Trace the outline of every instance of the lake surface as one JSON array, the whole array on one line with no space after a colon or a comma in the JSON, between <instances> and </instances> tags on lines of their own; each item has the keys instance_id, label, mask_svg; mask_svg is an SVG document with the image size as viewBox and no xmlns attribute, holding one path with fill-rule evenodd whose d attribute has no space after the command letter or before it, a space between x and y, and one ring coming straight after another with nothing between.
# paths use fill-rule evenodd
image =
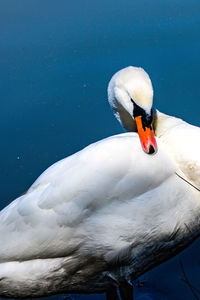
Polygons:
<instances>
[{"instance_id":1,"label":"lake surface","mask_svg":"<svg viewBox=\"0 0 200 300\"><path fill-rule=\"evenodd\" d=\"M0 208L4 207L28 188L41 172L54 162L79 150L90 143L124 131L113 117L107 101L107 84L114 72L129 65L142 66L149 74L152 79L155 94L154 101L156 107L163 112L183 118L187 121L199 126L200 94L200 1L187 1L125 0L77 1L27 0L14 1L0 0L0 82L1 104L0 116L1 136L1 176L0 185L1 195ZM171 300L193 299L192 293L182 280L183 276L179 262L181 258L187 274L193 284L200 288L200 242L196 242L187 250L172 260L158 267L141 278L144 282L142 287L136 289L136 299ZM92 296L76 295L71 299L104 299L104 295ZM51 299L64 299L64 296L56 296Z\"/></svg>"}]
</instances>

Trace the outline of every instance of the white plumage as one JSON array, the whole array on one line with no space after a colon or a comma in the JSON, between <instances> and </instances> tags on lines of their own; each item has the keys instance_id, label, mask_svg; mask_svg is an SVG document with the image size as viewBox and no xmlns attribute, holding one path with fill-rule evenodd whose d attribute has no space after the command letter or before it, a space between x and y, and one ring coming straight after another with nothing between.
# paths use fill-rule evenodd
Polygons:
<instances>
[{"instance_id":1,"label":"white plumage","mask_svg":"<svg viewBox=\"0 0 200 300\"><path fill-rule=\"evenodd\" d=\"M30 297L72 292L103 292L131 281L153 267L171 257L188 245L199 235L200 199L200 159L199 155L200 143L200 129L176 118L165 115L157 111L154 122L155 132L157 138L158 152L153 155L148 155L142 150L137 132L130 132L110 137L93 144L73 155L54 164L43 173L30 188L26 194L16 199L0 213L0 295L10 297ZM118 119L126 129L133 131L136 127L132 114L134 109L131 99L148 114L151 110L153 93L151 82L147 74L140 68L129 67L118 72L112 79L109 86L109 101Z\"/></svg>"}]
</instances>

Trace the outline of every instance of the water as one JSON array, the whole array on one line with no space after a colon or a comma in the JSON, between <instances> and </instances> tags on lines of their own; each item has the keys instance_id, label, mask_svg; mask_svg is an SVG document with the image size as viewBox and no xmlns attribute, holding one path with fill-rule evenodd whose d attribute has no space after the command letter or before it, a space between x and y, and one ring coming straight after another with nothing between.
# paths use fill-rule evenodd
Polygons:
<instances>
[{"instance_id":1,"label":"water","mask_svg":"<svg viewBox=\"0 0 200 300\"><path fill-rule=\"evenodd\" d=\"M199 76L200 64L200 1L165 1L125 0L77 1L28 0L14 1L0 0L0 81L1 103L0 119L1 133L1 196L0 209L28 188L41 172L54 162L74 152L95 141L123 131L112 115L107 102L106 90L108 81L114 72L125 66L132 65L144 67L151 76L155 92L154 103L159 110L182 118L199 126L200 92L200 80ZM181 257L188 275L193 283L200 287L199 277L200 273L199 258L200 244L197 242L178 257L146 274L143 287L136 289L136 299L193 299L189 288L179 279L183 276L179 263ZM76 299L104 299L103 295L98 296L72 296ZM59 296L54 298L63 299Z\"/></svg>"}]
</instances>

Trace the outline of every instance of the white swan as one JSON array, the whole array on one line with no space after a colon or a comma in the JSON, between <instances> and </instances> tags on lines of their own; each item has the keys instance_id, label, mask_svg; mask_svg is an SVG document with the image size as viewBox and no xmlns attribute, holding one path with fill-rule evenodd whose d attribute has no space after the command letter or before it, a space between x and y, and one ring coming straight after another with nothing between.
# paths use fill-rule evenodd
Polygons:
<instances>
[{"instance_id":1,"label":"white swan","mask_svg":"<svg viewBox=\"0 0 200 300\"><path fill-rule=\"evenodd\" d=\"M117 118L128 131L136 131L136 120L142 148L137 133L131 132L110 137L93 144L73 155L54 164L42 174L24 195L16 199L0 213L0 296L13 297L35 297L61 293L107 292L107 299L117 299L116 288L119 287L122 299L132 299L132 289L129 283L145 272L176 254L200 235L200 129L181 120L152 110L153 89L148 75L142 68L128 67L115 74L111 80L108 89L109 101ZM157 138L157 145L153 134L152 121ZM154 155L146 154L157 151Z\"/></svg>"}]
</instances>

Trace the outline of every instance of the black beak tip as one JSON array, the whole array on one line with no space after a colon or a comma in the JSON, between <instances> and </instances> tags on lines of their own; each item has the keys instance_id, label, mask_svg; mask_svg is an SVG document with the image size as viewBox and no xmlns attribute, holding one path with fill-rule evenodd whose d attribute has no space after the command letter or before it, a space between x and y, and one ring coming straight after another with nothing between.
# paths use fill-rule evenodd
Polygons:
<instances>
[{"instance_id":1,"label":"black beak tip","mask_svg":"<svg viewBox=\"0 0 200 300\"><path fill-rule=\"evenodd\" d=\"M152 145L150 145L148 154L154 154L155 152L155 150Z\"/></svg>"}]
</instances>

